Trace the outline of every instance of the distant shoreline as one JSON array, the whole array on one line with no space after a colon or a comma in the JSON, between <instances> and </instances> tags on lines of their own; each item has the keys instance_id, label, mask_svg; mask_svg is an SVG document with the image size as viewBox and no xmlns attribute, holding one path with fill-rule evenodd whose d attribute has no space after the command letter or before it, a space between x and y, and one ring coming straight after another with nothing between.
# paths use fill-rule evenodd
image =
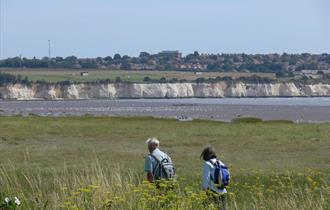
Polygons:
<instances>
[{"instance_id":1,"label":"distant shoreline","mask_svg":"<svg viewBox=\"0 0 330 210\"><path fill-rule=\"evenodd\" d=\"M228 122L236 118L252 117L259 118L263 120L286 120L298 123L317 123L330 122L330 114L329 109L330 97L316 98L303 98L244 98L202 99L198 98L190 99L148 99L94 100L71 100L49 101L0 101L0 115L7 116L20 115L24 116L35 115L56 117L67 116L82 116L86 115L95 116L121 116L125 117L138 116L149 116L175 119L179 116L185 116L193 119L197 119Z\"/></svg>"}]
</instances>

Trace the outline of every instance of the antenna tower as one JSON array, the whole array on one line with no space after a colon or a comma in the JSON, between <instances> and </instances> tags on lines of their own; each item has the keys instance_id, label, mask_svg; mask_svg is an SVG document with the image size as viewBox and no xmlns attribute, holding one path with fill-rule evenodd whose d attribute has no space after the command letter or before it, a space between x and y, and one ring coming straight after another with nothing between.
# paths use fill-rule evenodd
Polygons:
<instances>
[{"instance_id":1,"label":"antenna tower","mask_svg":"<svg viewBox=\"0 0 330 210\"><path fill-rule=\"evenodd\" d=\"M50 60L51 58L51 42L52 41L48 40L48 56Z\"/></svg>"},{"instance_id":2,"label":"antenna tower","mask_svg":"<svg viewBox=\"0 0 330 210\"><path fill-rule=\"evenodd\" d=\"M51 66L51 43L49 39L48 41L48 68L52 67Z\"/></svg>"}]
</instances>

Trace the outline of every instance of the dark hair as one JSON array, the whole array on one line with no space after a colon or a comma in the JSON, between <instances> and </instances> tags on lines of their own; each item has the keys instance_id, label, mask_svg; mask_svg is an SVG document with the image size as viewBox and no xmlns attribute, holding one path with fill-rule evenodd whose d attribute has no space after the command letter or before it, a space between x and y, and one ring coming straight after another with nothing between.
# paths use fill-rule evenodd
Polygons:
<instances>
[{"instance_id":1,"label":"dark hair","mask_svg":"<svg viewBox=\"0 0 330 210\"><path fill-rule=\"evenodd\" d=\"M217 158L215 150L212 146L208 146L204 148L200 156L200 158L201 158L206 161L209 161L210 159Z\"/></svg>"}]
</instances>

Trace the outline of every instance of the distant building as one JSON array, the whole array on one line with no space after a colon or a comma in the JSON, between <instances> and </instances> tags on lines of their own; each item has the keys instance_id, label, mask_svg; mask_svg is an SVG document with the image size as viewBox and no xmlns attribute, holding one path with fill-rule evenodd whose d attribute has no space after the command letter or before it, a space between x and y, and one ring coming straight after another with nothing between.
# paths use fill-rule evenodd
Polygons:
<instances>
[{"instance_id":1,"label":"distant building","mask_svg":"<svg viewBox=\"0 0 330 210\"><path fill-rule=\"evenodd\" d=\"M89 72L80 72L80 75L83 76L88 76L89 74Z\"/></svg>"},{"instance_id":2,"label":"distant building","mask_svg":"<svg viewBox=\"0 0 330 210\"><path fill-rule=\"evenodd\" d=\"M191 69L198 70L205 70L207 69L207 65L205 64L200 64L196 63L198 64L186 63L188 64L180 64L176 65L177 68L182 69L188 69L193 70Z\"/></svg>"},{"instance_id":3,"label":"distant building","mask_svg":"<svg viewBox=\"0 0 330 210\"><path fill-rule=\"evenodd\" d=\"M330 72L329 68L328 70L307 70L295 71L293 72L295 77L299 77L306 76L312 78L319 78L321 77L320 72L322 72L324 74L329 74Z\"/></svg>"},{"instance_id":4,"label":"distant building","mask_svg":"<svg viewBox=\"0 0 330 210\"><path fill-rule=\"evenodd\" d=\"M319 74L319 72L324 72L322 73L328 74L330 73L330 69L326 70L306 70L294 71L294 74L297 75L307 75L305 74L314 75Z\"/></svg>"},{"instance_id":5,"label":"distant building","mask_svg":"<svg viewBox=\"0 0 330 210\"><path fill-rule=\"evenodd\" d=\"M160 52L159 55L163 55L175 57L179 58L182 57L182 53L178 52L180 51L175 50L175 51L168 50L164 50Z\"/></svg>"}]
</instances>

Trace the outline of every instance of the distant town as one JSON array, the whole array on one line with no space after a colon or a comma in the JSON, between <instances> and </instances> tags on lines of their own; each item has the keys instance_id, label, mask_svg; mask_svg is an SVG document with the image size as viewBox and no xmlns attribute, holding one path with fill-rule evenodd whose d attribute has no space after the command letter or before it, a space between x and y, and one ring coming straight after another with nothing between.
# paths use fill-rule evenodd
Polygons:
<instances>
[{"instance_id":1,"label":"distant town","mask_svg":"<svg viewBox=\"0 0 330 210\"><path fill-rule=\"evenodd\" d=\"M289 54L285 53L281 54L214 54L201 54L196 51L185 56L177 50L173 51L164 50L156 54L150 54L147 52L141 52L138 57L132 57L125 55L116 54L112 56L92 58L78 58L74 56L64 57L45 57L40 59L36 58L14 57L0 60L0 68L24 68L79 69L119 70L151 70L166 71L164 70L183 71L204 72L249 72L276 73L276 77L298 77L307 76L315 78L320 77L324 74L330 74L330 54L311 54L307 53L299 54Z\"/></svg>"}]
</instances>

